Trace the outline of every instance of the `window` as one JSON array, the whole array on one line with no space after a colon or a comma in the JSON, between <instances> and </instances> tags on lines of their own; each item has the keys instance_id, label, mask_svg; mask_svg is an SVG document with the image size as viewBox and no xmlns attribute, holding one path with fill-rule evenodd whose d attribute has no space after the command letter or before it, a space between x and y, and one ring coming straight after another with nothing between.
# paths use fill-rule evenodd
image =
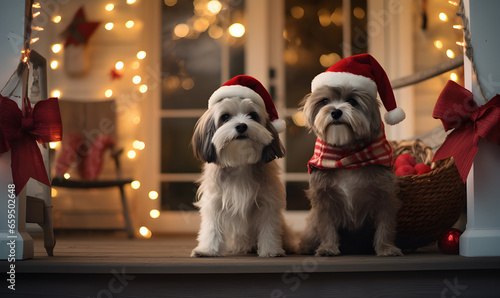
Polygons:
<instances>
[{"instance_id":1,"label":"window","mask_svg":"<svg viewBox=\"0 0 500 298\"><path fill-rule=\"evenodd\" d=\"M289 0L256 1L251 3L239 0L220 1L222 8L219 13L208 12L207 1L167 1L162 6L162 80L161 119L161 209L176 211L195 210L193 205L197 187L195 182L200 176L201 163L194 159L192 149L189 145L195 123L207 108L208 97L227 80L238 74L251 74L265 84L275 101L280 117L287 122L287 130L280 135L287 150L287 157L279 161L284 173L283 177L286 184L288 210L308 210L309 204L304 192L308 185L307 163L313 152L315 137L304 128L298 108L301 100L310 90L310 81L317 75L342 58L347 47L354 54L367 52L366 27L366 0L347 1L337 0L319 0L311 1ZM232 23L241 23L248 29L242 37L232 37L227 30ZM351 4L347 12L342 10L345 3ZM349 34L345 35L345 26L349 26ZM169 7L170 2L177 3Z\"/></svg>"},{"instance_id":2,"label":"window","mask_svg":"<svg viewBox=\"0 0 500 298\"><path fill-rule=\"evenodd\" d=\"M165 1L162 5L162 57L161 128L161 209L166 210L195 210L191 203L194 201L197 187L194 182L198 179L202 164L193 157L190 141L196 121L203 113L207 107L210 94L220 87L221 83L235 75L244 73L244 36L236 37L229 34L228 29L231 24L243 22L244 1L209 2L205 1Z\"/></svg>"}]
</instances>

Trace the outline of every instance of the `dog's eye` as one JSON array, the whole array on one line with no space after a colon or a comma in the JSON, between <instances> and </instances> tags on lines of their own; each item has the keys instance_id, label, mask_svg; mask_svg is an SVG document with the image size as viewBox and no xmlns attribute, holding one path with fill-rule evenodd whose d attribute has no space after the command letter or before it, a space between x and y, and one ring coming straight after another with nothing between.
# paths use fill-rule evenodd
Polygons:
<instances>
[{"instance_id":1,"label":"dog's eye","mask_svg":"<svg viewBox=\"0 0 500 298\"><path fill-rule=\"evenodd\" d=\"M323 98L321 101L322 105L326 105L329 104L329 99L327 98Z\"/></svg>"},{"instance_id":2,"label":"dog's eye","mask_svg":"<svg viewBox=\"0 0 500 298\"><path fill-rule=\"evenodd\" d=\"M359 105L358 104L357 100L353 98L350 98L346 101L353 106Z\"/></svg>"},{"instance_id":3,"label":"dog's eye","mask_svg":"<svg viewBox=\"0 0 500 298\"><path fill-rule=\"evenodd\" d=\"M250 112L248 115L251 119L258 122L259 121L259 117L257 113L255 112Z\"/></svg>"},{"instance_id":4,"label":"dog's eye","mask_svg":"<svg viewBox=\"0 0 500 298\"><path fill-rule=\"evenodd\" d=\"M226 113L226 114L221 115L220 120L220 121L224 123L228 121L231 117L230 115Z\"/></svg>"}]
</instances>

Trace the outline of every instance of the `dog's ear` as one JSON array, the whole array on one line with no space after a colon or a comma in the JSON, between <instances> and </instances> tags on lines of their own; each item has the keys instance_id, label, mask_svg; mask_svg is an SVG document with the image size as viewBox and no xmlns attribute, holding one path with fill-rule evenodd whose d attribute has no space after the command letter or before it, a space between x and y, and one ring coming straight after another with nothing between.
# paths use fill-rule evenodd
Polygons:
<instances>
[{"instance_id":1,"label":"dog's ear","mask_svg":"<svg viewBox=\"0 0 500 298\"><path fill-rule=\"evenodd\" d=\"M202 115L196 124L193 136L191 141L193 148L193 152L196 158L205 162L210 163L215 163L217 159L216 149L212 141L213 136L216 130L215 122L213 120L211 111L209 110Z\"/></svg>"},{"instance_id":2,"label":"dog's ear","mask_svg":"<svg viewBox=\"0 0 500 298\"><path fill-rule=\"evenodd\" d=\"M275 159L276 158L281 158L285 156L285 149L279 137L278 133L270 121L268 120L266 124L266 128L271 132L273 139L270 144L264 147L263 149L261 161L265 163L267 163Z\"/></svg>"}]
</instances>

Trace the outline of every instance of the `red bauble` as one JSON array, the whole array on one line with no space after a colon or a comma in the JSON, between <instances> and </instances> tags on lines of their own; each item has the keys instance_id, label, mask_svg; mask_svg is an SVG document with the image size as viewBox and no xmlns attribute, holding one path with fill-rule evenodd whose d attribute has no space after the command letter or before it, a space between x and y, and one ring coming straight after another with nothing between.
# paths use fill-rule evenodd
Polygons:
<instances>
[{"instance_id":1,"label":"red bauble","mask_svg":"<svg viewBox=\"0 0 500 298\"><path fill-rule=\"evenodd\" d=\"M419 163L414 166L416 167L414 167L417 172L417 175L425 174L431 172L431 167L429 165L421 163Z\"/></svg>"},{"instance_id":2,"label":"red bauble","mask_svg":"<svg viewBox=\"0 0 500 298\"><path fill-rule=\"evenodd\" d=\"M441 237L438 241L438 246L441 252L445 253L446 254L458 254L459 252L459 239L462 233L460 230L453 228L449 228L443 233Z\"/></svg>"},{"instance_id":3,"label":"red bauble","mask_svg":"<svg viewBox=\"0 0 500 298\"><path fill-rule=\"evenodd\" d=\"M414 166L416 165L416 162L413 156L407 153L401 155L396 158L394 166L396 169L403 165L407 165Z\"/></svg>"},{"instance_id":4,"label":"red bauble","mask_svg":"<svg viewBox=\"0 0 500 298\"><path fill-rule=\"evenodd\" d=\"M398 167L395 172L396 175L401 176L413 175L417 174L417 172L414 167L410 165L405 164Z\"/></svg>"}]
</instances>

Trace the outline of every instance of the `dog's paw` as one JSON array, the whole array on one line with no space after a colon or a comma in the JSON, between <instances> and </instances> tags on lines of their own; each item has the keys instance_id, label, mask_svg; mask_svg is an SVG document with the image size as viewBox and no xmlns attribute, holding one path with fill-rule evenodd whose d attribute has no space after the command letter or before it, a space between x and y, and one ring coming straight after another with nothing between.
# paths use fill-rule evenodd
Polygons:
<instances>
[{"instance_id":1,"label":"dog's paw","mask_svg":"<svg viewBox=\"0 0 500 298\"><path fill-rule=\"evenodd\" d=\"M193 257L219 257L223 255L216 251L207 251L196 248L194 249L193 249L190 256Z\"/></svg>"},{"instance_id":2,"label":"dog's paw","mask_svg":"<svg viewBox=\"0 0 500 298\"><path fill-rule=\"evenodd\" d=\"M391 245L389 246L385 246L376 250L377 257L378 256L403 256L403 254L399 248L395 246Z\"/></svg>"},{"instance_id":3,"label":"dog's paw","mask_svg":"<svg viewBox=\"0 0 500 298\"><path fill-rule=\"evenodd\" d=\"M259 257L282 257L286 256L286 255L285 251L281 248L278 249L268 250L259 251L258 254Z\"/></svg>"},{"instance_id":4,"label":"dog's paw","mask_svg":"<svg viewBox=\"0 0 500 298\"><path fill-rule=\"evenodd\" d=\"M341 255L341 253L338 247L338 245L326 246L320 245L320 246L316 251L315 257L316 256L323 257L332 256L336 256Z\"/></svg>"}]
</instances>

